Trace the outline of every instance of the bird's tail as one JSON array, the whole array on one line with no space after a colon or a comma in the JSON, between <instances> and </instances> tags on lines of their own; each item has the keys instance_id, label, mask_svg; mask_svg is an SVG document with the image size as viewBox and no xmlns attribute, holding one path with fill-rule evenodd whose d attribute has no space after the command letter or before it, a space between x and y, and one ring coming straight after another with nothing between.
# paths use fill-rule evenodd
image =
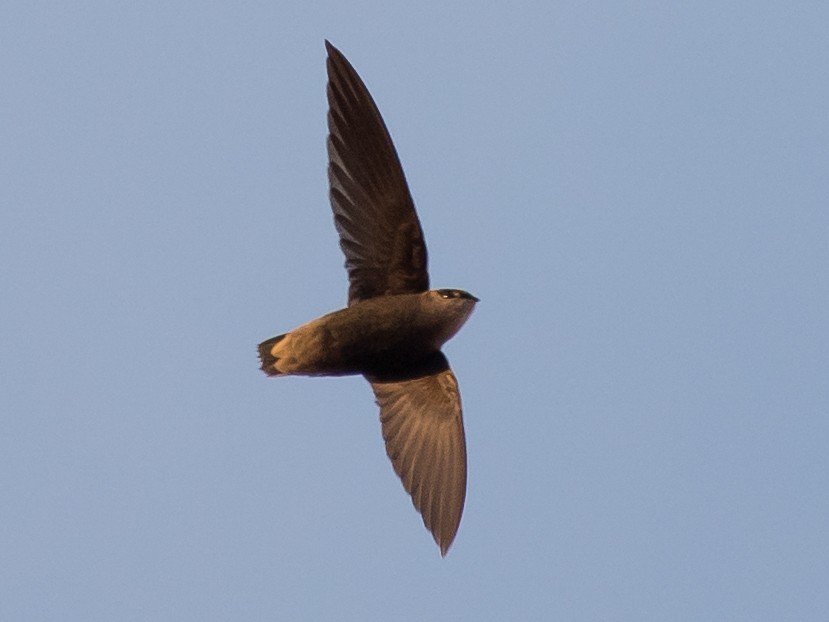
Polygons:
<instances>
[{"instance_id":1,"label":"bird's tail","mask_svg":"<svg viewBox=\"0 0 829 622\"><path fill-rule=\"evenodd\" d=\"M283 334L267 340L258 345L258 350L261 363L261 368L267 375L272 376L283 374L277 369L276 364L279 358L273 354L274 346L286 337L287 334Z\"/></svg>"}]
</instances>

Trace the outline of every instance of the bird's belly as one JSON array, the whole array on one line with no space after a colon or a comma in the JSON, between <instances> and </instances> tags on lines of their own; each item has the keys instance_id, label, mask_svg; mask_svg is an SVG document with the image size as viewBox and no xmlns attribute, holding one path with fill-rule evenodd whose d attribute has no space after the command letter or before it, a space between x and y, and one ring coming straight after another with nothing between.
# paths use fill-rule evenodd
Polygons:
<instances>
[{"instance_id":1,"label":"bird's belly","mask_svg":"<svg viewBox=\"0 0 829 622\"><path fill-rule=\"evenodd\" d=\"M415 317L387 314L362 314L345 309L315 320L292 331L284 342L280 356L290 368L289 373L313 375L341 375L358 374L380 370L404 368L422 359L436 350L430 329L417 322Z\"/></svg>"}]
</instances>

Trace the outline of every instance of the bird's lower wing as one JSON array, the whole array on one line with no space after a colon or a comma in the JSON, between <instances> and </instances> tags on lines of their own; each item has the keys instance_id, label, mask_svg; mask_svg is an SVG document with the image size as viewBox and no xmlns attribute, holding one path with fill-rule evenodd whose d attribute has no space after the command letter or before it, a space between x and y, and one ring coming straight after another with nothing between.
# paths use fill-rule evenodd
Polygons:
<instances>
[{"instance_id":1,"label":"bird's lower wing","mask_svg":"<svg viewBox=\"0 0 829 622\"><path fill-rule=\"evenodd\" d=\"M456 535L464 506L466 486L466 454L460 395L456 379L444 356L437 353L439 371L429 371L426 375L403 379L385 380L369 377L378 404L387 454L427 528L441 549L442 556L446 554Z\"/></svg>"}]
</instances>

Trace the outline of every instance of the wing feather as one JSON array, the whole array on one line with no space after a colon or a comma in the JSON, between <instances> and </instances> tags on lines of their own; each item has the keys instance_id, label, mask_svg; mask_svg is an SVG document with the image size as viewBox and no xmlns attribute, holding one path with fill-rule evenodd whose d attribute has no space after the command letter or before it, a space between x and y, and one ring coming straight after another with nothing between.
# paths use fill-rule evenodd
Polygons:
<instances>
[{"instance_id":1,"label":"wing feather","mask_svg":"<svg viewBox=\"0 0 829 622\"><path fill-rule=\"evenodd\" d=\"M460 396L455 376L447 364L443 370L414 378L385 381L369 378L380 410L382 429L388 456L426 526L445 556L453 541L459 526L464 506L466 485L466 455Z\"/></svg>"},{"instance_id":2,"label":"wing feather","mask_svg":"<svg viewBox=\"0 0 829 622\"><path fill-rule=\"evenodd\" d=\"M326 41L328 56L328 142L330 199L350 281L349 304L377 296L420 292L428 290L427 254L423 234L400 162L384 122L371 96L356 71L338 50Z\"/></svg>"}]
</instances>

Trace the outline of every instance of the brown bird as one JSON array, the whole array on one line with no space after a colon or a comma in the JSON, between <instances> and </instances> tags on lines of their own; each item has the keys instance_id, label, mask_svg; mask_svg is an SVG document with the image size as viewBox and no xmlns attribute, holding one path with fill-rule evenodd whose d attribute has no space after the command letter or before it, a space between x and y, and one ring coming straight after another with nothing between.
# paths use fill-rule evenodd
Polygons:
<instances>
[{"instance_id":1,"label":"brown bird","mask_svg":"<svg viewBox=\"0 0 829 622\"><path fill-rule=\"evenodd\" d=\"M362 80L340 51L326 40L328 84L328 142L330 200L349 278L348 306L259 344L262 371L269 375L364 375L371 384L378 405L387 455L444 557L457 533L463 510L466 486L466 453L460 396L457 381L440 348L462 327L479 299L460 289L429 290L427 255L423 234L399 159L381 115Z\"/></svg>"}]
</instances>

